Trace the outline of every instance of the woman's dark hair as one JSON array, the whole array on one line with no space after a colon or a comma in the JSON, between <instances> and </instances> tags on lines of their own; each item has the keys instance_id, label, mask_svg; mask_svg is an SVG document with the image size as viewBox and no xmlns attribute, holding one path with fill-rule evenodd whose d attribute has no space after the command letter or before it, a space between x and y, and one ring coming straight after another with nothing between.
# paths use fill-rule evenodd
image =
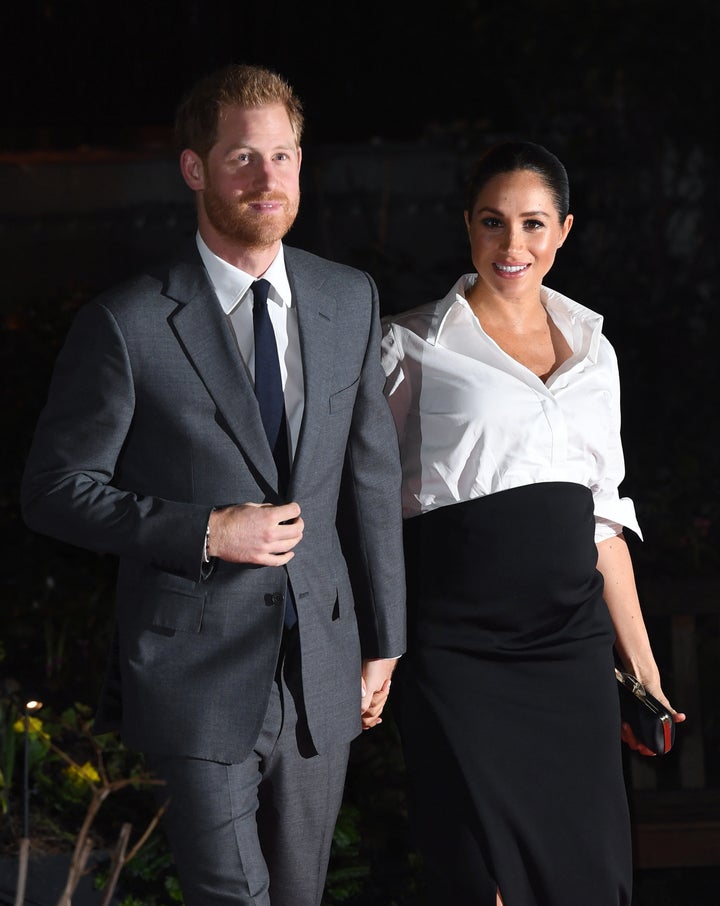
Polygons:
<instances>
[{"instance_id":1,"label":"woman's dark hair","mask_svg":"<svg viewBox=\"0 0 720 906\"><path fill-rule=\"evenodd\" d=\"M552 195L560 222L563 223L569 211L569 181L565 167L557 157L540 144L524 141L508 141L493 145L478 158L473 165L467 189L466 202L466 209L470 218L478 196L489 180L498 175L523 170L532 171L540 177Z\"/></svg>"}]
</instances>

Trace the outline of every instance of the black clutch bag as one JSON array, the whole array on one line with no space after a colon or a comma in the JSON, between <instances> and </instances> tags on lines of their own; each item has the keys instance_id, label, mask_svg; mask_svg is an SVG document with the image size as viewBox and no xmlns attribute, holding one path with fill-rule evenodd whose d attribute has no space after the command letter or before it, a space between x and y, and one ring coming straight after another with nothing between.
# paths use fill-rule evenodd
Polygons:
<instances>
[{"instance_id":1,"label":"black clutch bag","mask_svg":"<svg viewBox=\"0 0 720 906\"><path fill-rule=\"evenodd\" d=\"M631 674L620 671L616 667L615 671L619 686L621 713L622 721L629 724L637 740L657 755L663 755L670 751L674 743L675 733L675 725L671 712L649 693L638 679Z\"/></svg>"}]
</instances>

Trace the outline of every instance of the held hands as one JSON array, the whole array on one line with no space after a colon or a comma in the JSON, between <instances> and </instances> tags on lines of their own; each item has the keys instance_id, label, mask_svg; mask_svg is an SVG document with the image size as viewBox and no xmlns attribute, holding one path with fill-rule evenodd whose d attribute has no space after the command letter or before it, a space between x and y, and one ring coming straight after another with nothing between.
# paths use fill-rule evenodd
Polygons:
<instances>
[{"instance_id":1,"label":"held hands","mask_svg":"<svg viewBox=\"0 0 720 906\"><path fill-rule=\"evenodd\" d=\"M363 661L362 670L361 688L362 694L361 711L363 731L382 723L381 714L389 694L392 673L397 663L397 659L372 659Z\"/></svg>"},{"instance_id":2,"label":"held hands","mask_svg":"<svg viewBox=\"0 0 720 906\"><path fill-rule=\"evenodd\" d=\"M293 549L302 538L304 527L299 504L293 502L281 505L247 503L216 510L210 515L208 552L209 556L237 563L247 563L265 566L282 566L294 557Z\"/></svg>"},{"instance_id":3,"label":"held hands","mask_svg":"<svg viewBox=\"0 0 720 906\"><path fill-rule=\"evenodd\" d=\"M213 511L209 520L209 532L208 555L232 562L281 567L294 557L293 549L303 537L304 524L299 505L295 502L278 506L250 503L236 505ZM398 659L371 659L363 661L361 685L362 690L361 711L363 730L369 729L382 723L381 714L389 694L391 677Z\"/></svg>"}]
</instances>

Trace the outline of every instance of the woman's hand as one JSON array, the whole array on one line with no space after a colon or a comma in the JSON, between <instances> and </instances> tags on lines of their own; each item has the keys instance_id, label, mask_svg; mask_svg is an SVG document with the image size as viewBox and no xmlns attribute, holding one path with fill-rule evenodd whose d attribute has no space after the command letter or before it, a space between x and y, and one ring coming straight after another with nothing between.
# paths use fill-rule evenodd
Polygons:
<instances>
[{"instance_id":1,"label":"woman's hand","mask_svg":"<svg viewBox=\"0 0 720 906\"><path fill-rule=\"evenodd\" d=\"M628 723L623 721L621 724L621 740L629 746L633 750L642 755L649 756L656 756L657 753L651 750L638 741L633 732L631 727ZM671 714L675 724L686 721L686 714L682 712L676 712L670 705L666 697L661 693L654 696L666 706Z\"/></svg>"}]
</instances>

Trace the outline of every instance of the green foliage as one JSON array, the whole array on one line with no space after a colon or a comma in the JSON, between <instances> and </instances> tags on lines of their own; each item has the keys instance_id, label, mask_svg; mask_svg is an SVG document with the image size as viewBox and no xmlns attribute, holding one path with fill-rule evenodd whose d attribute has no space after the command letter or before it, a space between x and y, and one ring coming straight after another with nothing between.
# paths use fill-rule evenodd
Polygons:
<instances>
[{"instance_id":1,"label":"green foliage","mask_svg":"<svg viewBox=\"0 0 720 906\"><path fill-rule=\"evenodd\" d=\"M344 799L335 834L323 906L334 906L337 902L349 906L406 906L417 906L422 900L422 866L411 845L405 793L405 773L398 732L389 706L385 711L381 726L364 733L353 742Z\"/></svg>"},{"instance_id":2,"label":"green foliage","mask_svg":"<svg viewBox=\"0 0 720 906\"><path fill-rule=\"evenodd\" d=\"M120 881L119 892L121 906L170 906L183 902L179 881L175 872L174 861L165 837L161 832L153 835L134 857L123 869ZM94 886L103 890L108 878L108 871L97 872Z\"/></svg>"},{"instance_id":3,"label":"green foliage","mask_svg":"<svg viewBox=\"0 0 720 906\"><path fill-rule=\"evenodd\" d=\"M30 832L32 838L40 842L51 841L52 848L77 849L86 834L91 834L94 850L113 850L120 827L128 822L136 833L129 843L129 849L138 849L122 869L128 880L128 894L141 896L143 906L161 906L182 901L169 850L162 834L153 832L144 841L139 834L151 832L157 817L155 800L148 788L154 779L146 772L143 757L125 747L113 733L97 737L92 734L92 708L78 701L58 714L47 706L25 719L6 705L4 722L6 731L2 739L27 737L28 774L33 805ZM17 805L24 792L16 786L6 790L8 803ZM15 745L15 761L25 756L25 747ZM98 872L100 885L107 882L107 873ZM160 893L156 900L152 891L154 884ZM15 719L9 724L8 714Z\"/></svg>"},{"instance_id":4,"label":"green foliage","mask_svg":"<svg viewBox=\"0 0 720 906\"><path fill-rule=\"evenodd\" d=\"M361 854L360 810L355 806L345 803L341 809L335 829L331 852L331 860L327 878L325 902L327 906L346 902L360 891L370 872L370 866Z\"/></svg>"},{"instance_id":5,"label":"green foliage","mask_svg":"<svg viewBox=\"0 0 720 906\"><path fill-rule=\"evenodd\" d=\"M92 785L100 781L100 777L92 762L96 753L89 736L91 724L88 706L76 702L74 707L66 709L59 717L55 717L51 709L45 707L30 718L29 747L29 773L37 795L41 797L45 808L63 816L64 820L69 823L75 818L79 823L90 801ZM71 765L65 755L74 761Z\"/></svg>"},{"instance_id":6,"label":"green foliage","mask_svg":"<svg viewBox=\"0 0 720 906\"><path fill-rule=\"evenodd\" d=\"M17 718L17 709L13 701L4 701L0 699L0 814L4 815L8 812L10 790L12 786L15 762L16 736L12 729L14 723Z\"/></svg>"}]
</instances>

